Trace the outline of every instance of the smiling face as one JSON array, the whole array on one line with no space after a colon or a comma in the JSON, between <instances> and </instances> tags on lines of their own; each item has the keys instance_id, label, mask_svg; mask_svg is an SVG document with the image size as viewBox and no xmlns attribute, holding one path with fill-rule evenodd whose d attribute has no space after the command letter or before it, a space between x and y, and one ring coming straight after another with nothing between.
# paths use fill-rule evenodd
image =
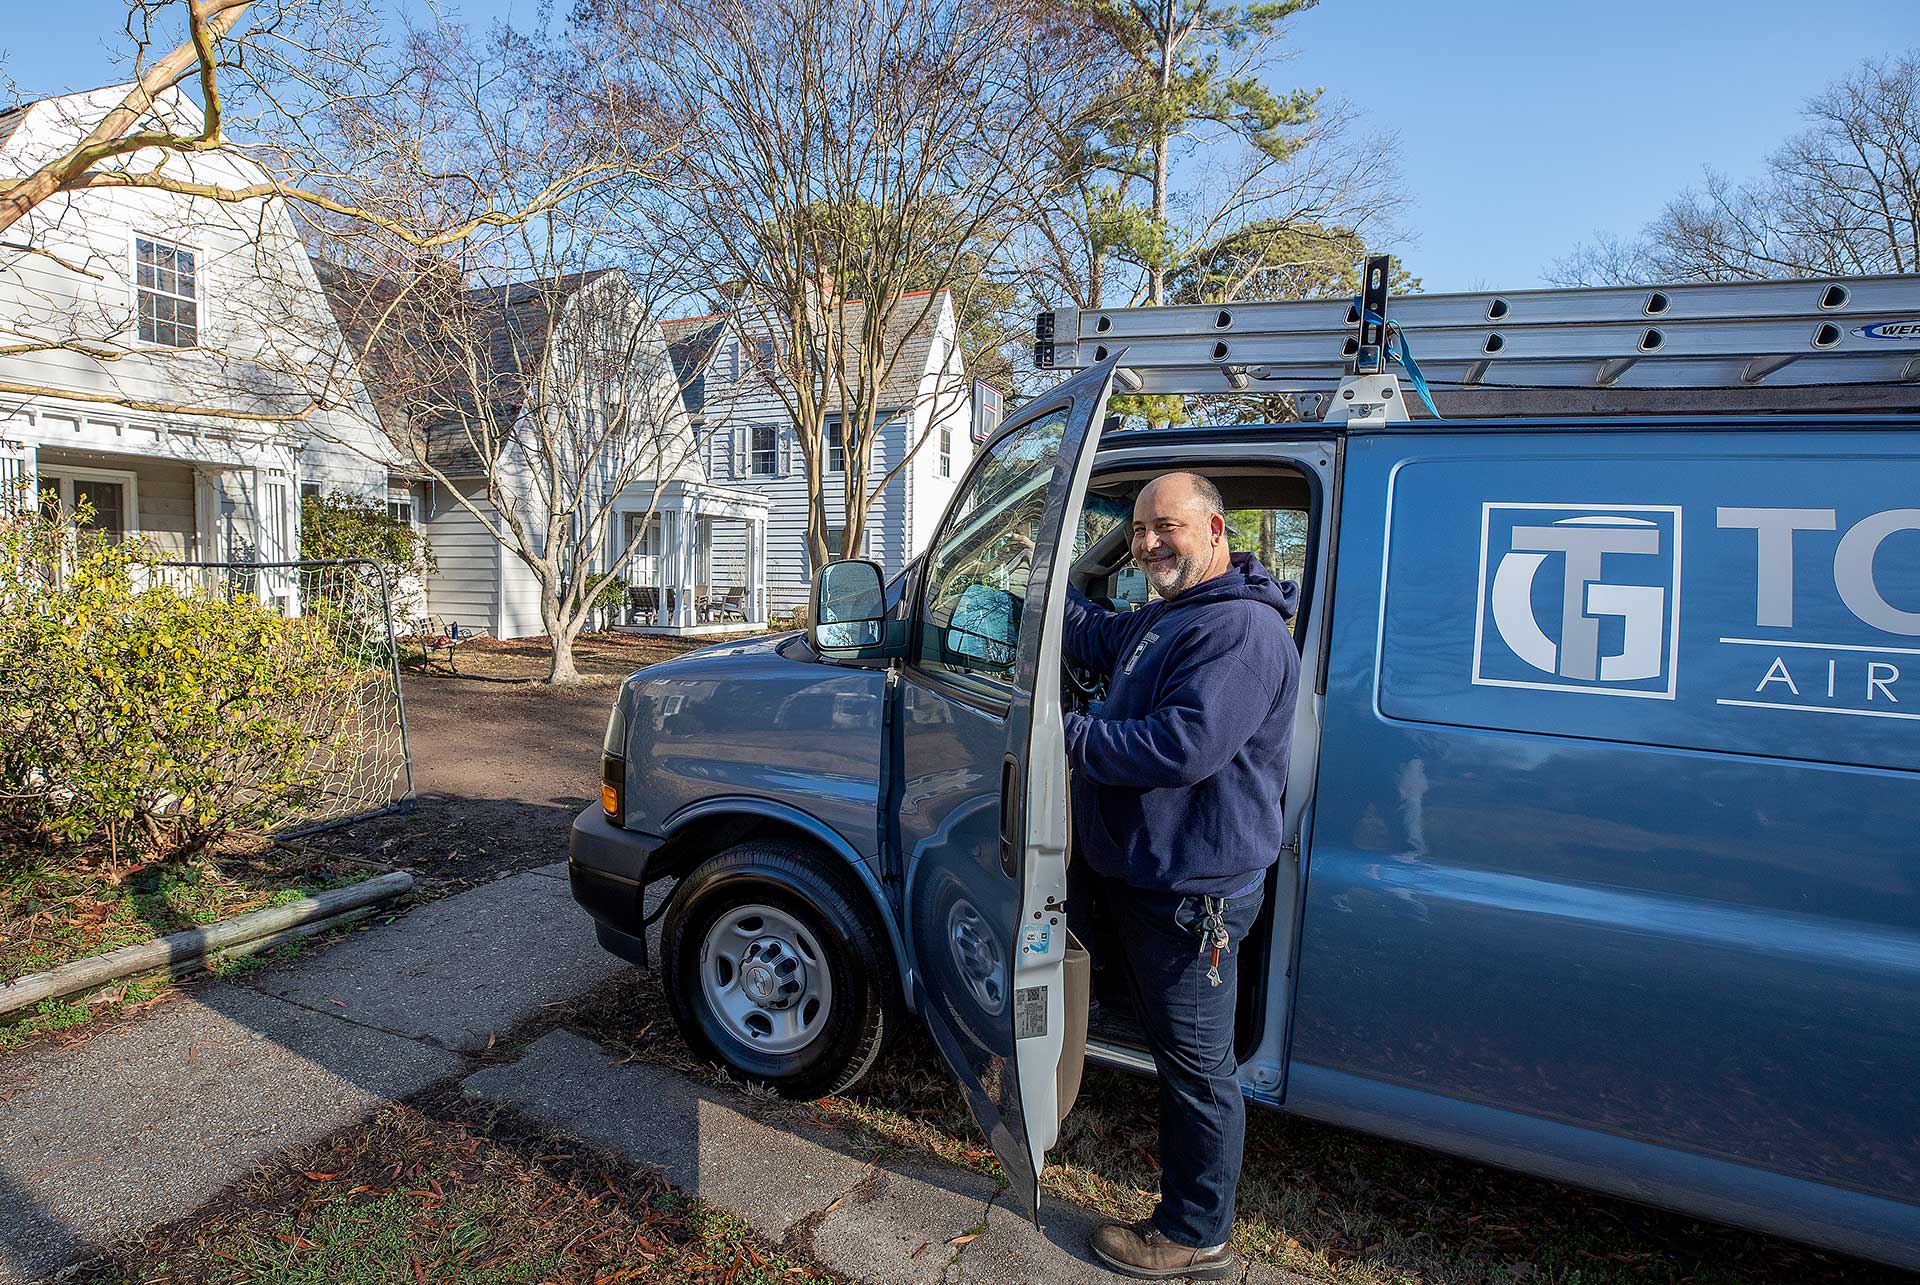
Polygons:
<instances>
[{"instance_id":1,"label":"smiling face","mask_svg":"<svg viewBox=\"0 0 1920 1285\"><path fill-rule=\"evenodd\" d=\"M1210 486L1191 473L1172 473L1156 479L1142 490L1134 506L1131 553L1156 593L1168 600L1227 569L1230 557L1224 519Z\"/></svg>"}]
</instances>

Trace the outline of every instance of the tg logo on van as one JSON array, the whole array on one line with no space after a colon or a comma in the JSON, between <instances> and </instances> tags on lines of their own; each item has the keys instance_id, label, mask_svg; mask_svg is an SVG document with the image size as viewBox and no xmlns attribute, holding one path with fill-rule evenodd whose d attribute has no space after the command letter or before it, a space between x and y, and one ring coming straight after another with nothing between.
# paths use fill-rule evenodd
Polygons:
<instances>
[{"instance_id":1,"label":"tg logo on van","mask_svg":"<svg viewBox=\"0 0 1920 1285\"><path fill-rule=\"evenodd\" d=\"M1676 691L1681 511L1678 506L1574 506L1492 502L1483 504L1478 603L1472 680L1475 685L1534 688L1672 700Z\"/></svg>"}]
</instances>

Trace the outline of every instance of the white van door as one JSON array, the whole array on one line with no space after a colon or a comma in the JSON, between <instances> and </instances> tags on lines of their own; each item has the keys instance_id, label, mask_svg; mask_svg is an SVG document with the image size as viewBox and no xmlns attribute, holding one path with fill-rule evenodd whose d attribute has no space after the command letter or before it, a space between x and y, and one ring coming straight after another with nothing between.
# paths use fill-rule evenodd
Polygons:
<instances>
[{"instance_id":1,"label":"white van door","mask_svg":"<svg viewBox=\"0 0 1920 1285\"><path fill-rule=\"evenodd\" d=\"M1110 358L1026 405L981 449L943 519L920 578L908 658L901 670L901 835L907 865L904 901L918 1007L1008 1174L1013 1200L1037 1217L1038 1177L1077 1087L1086 1029L1086 958L1071 947L1066 921L1066 870L1069 824L1062 702L1061 639L1072 540L1117 362Z\"/></svg>"}]
</instances>

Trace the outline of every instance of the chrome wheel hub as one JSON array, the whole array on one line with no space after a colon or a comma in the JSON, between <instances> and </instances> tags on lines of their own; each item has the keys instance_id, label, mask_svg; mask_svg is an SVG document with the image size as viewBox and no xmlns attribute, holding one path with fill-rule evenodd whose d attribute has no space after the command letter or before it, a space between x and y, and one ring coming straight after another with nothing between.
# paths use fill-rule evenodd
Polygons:
<instances>
[{"instance_id":1,"label":"chrome wheel hub","mask_svg":"<svg viewBox=\"0 0 1920 1285\"><path fill-rule=\"evenodd\" d=\"M807 971L797 952L779 937L763 937L750 944L741 959L741 987L752 1002L765 1009L783 1009L791 1007L804 994L808 981Z\"/></svg>"},{"instance_id":2,"label":"chrome wheel hub","mask_svg":"<svg viewBox=\"0 0 1920 1285\"><path fill-rule=\"evenodd\" d=\"M805 1047L822 1032L832 1007L832 981L825 954L811 928L797 917L781 909L759 904L736 907L722 914L709 929L702 945L700 975L703 995L722 1028L743 1046L770 1053L790 1053Z\"/></svg>"}]
</instances>

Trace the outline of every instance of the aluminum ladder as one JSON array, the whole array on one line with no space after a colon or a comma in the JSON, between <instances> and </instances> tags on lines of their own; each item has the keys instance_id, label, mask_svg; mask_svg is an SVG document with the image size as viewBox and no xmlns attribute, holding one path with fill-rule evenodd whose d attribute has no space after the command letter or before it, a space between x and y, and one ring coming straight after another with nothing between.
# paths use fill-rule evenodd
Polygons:
<instances>
[{"instance_id":1,"label":"aluminum ladder","mask_svg":"<svg viewBox=\"0 0 1920 1285\"><path fill-rule=\"evenodd\" d=\"M1392 320L1406 337L1443 416L1631 412L1920 410L1920 275L1411 295L1386 298L1387 256L1367 260L1369 321ZM1036 319L1035 366L1063 370L1089 366L1124 348L1122 387L1146 394L1292 393L1309 395L1327 420L1360 424L1410 418L1392 365L1377 360L1378 333L1362 333L1359 300L1342 299L1049 311Z\"/></svg>"}]
</instances>

